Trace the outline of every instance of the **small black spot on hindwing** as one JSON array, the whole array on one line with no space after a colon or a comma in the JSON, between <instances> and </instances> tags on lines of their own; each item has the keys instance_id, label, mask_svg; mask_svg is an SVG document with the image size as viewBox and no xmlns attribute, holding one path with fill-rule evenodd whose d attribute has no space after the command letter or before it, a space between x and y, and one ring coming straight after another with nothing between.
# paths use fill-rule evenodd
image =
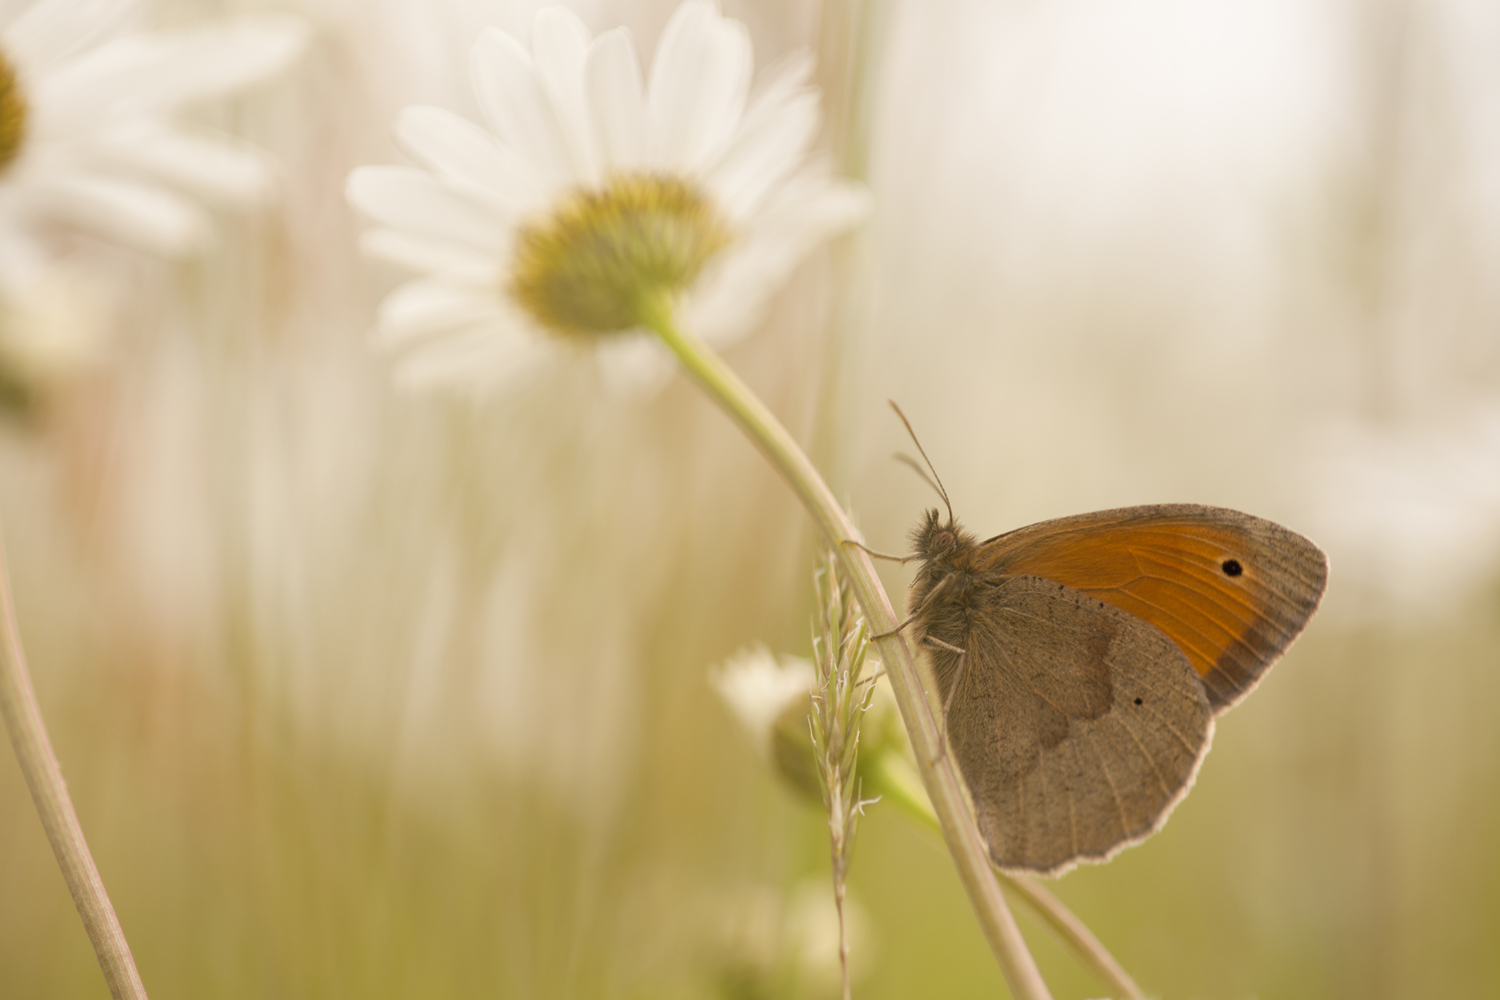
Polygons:
<instances>
[{"instance_id":1,"label":"small black spot on hindwing","mask_svg":"<svg viewBox=\"0 0 1500 1000\"><path fill-rule=\"evenodd\" d=\"M1237 577L1243 574L1243 568L1239 561L1231 558L1224 561L1221 567L1226 576L1233 577Z\"/></svg>"}]
</instances>

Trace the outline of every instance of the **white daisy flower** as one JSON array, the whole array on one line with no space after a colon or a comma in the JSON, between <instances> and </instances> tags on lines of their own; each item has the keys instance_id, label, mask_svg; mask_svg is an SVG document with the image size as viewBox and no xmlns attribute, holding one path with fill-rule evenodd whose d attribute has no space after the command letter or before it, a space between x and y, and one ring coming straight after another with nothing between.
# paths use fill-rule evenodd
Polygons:
<instances>
[{"instance_id":1,"label":"white daisy flower","mask_svg":"<svg viewBox=\"0 0 1500 1000\"><path fill-rule=\"evenodd\" d=\"M813 246L852 225L865 210L864 189L832 177L826 164L808 158L819 123L819 96L808 84L811 65L805 57L777 68L751 93L752 50L746 29L706 0L691 0L678 8L662 35L648 81L643 79L632 38L622 27L592 39L582 20L562 6L544 8L535 18L530 49L496 28L487 29L472 48L471 76L489 131L438 107L411 107L397 120L396 136L421 167L367 166L350 175L349 200L380 225L362 240L366 251L425 273L392 292L378 311L378 340L398 355L398 382L495 387L513 382L568 345L595 345L606 386L630 392L657 386L674 366L664 346L640 330L642 302L650 296L673 295L682 324L715 346L727 346L755 326L769 295Z\"/></svg>"},{"instance_id":2,"label":"white daisy flower","mask_svg":"<svg viewBox=\"0 0 1500 1000\"><path fill-rule=\"evenodd\" d=\"M816 679L812 664L809 660L787 655L777 657L763 646L754 646L740 651L711 675L711 682L725 703L734 713L761 753L769 759L773 756L773 731L783 714L794 707L800 710L801 732L806 735L806 718L811 706L811 691ZM809 741L808 764L812 760Z\"/></svg>"},{"instance_id":3,"label":"white daisy flower","mask_svg":"<svg viewBox=\"0 0 1500 1000\"><path fill-rule=\"evenodd\" d=\"M35 260L35 236L60 222L127 246L174 257L200 249L211 227L198 201L235 206L252 203L266 192L272 174L263 156L231 139L175 124L171 118L180 107L237 90L284 66L300 48L306 35L302 21L289 17L259 17L175 32L131 31L135 0L36 0L17 12L14 4L0 6L0 280L13 285Z\"/></svg>"},{"instance_id":4,"label":"white daisy flower","mask_svg":"<svg viewBox=\"0 0 1500 1000\"><path fill-rule=\"evenodd\" d=\"M710 674L710 681L726 706L733 712L758 753L791 787L813 802L820 802L824 790L809 726L817 677L812 661L791 655L773 653L762 644L742 649ZM905 759L910 752L893 693L878 660L866 660L867 675L876 678L872 699L860 727L859 752L860 766L886 754Z\"/></svg>"},{"instance_id":5,"label":"white daisy flower","mask_svg":"<svg viewBox=\"0 0 1500 1000\"><path fill-rule=\"evenodd\" d=\"M177 32L132 32L134 0L40 0L22 5L0 3L0 406L27 412L34 396L98 360L103 348L104 316L86 275L73 274L47 244L51 234L76 229L114 243L166 256L182 256L203 247L211 229L201 202L238 208L256 202L269 189L271 170L264 156L232 139L173 123L172 116L181 106L230 93L281 67L302 47L304 23L292 17L261 17Z\"/></svg>"}]
</instances>

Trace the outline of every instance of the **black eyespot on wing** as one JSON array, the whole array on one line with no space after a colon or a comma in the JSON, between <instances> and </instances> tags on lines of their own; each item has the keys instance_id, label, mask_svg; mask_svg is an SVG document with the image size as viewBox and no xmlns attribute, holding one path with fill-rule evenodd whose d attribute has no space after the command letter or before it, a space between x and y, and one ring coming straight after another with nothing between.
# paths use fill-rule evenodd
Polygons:
<instances>
[{"instance_id":1,"label":"black eyespot on wing","mask_svg":"<svg viewBox=\"0 0 1500 1000\"><path fill-rule=\"evenodd\" d=\"M1143 700L1139 697L1134 698L1134 704L1138 706L1143 704Z\"/></svg>"},{"instance_id":2,"label":"black eyespot on wing","mask_svg":"<svg viewBox=\"0 0 1500 1000\"><path fill-rule=\"evenodd\" d=\"M1237 577L1243 574L1243 566L1236 560L1231 558L1224 561L1221 567L1226 576L1233 577Z\"/></svg>"}]
</instances>

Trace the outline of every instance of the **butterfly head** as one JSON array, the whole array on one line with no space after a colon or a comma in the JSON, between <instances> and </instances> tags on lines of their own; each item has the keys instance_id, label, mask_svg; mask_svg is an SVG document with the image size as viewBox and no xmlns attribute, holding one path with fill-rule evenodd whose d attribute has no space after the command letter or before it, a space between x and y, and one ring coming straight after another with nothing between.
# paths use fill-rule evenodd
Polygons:
<instances>
[{"instance_id":1,"label":"butterfly head","mask_svg":"<svg viewBox=\"0 0 1500 1000\"><path fill-rule=\"evenodd\" d=\"M951 560L957 553L975 547L975 538L962 529L951 515L946 518L936 509L928 509L912 533L912 540L915 552L928 563L942 563Z\"/></svg>"}]
</instances>

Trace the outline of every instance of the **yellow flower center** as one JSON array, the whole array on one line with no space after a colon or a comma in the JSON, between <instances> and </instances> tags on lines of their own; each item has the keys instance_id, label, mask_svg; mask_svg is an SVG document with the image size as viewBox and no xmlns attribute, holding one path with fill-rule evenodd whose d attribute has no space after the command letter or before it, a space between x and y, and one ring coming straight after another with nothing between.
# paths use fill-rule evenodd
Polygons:
<instances>
[{"instance_id":1,"label":"yellow flower center","mask_svg":"<svg viewBox=\"0 0 1500 1000\"><path fill-rule=\"evenodd\" d=\"M0 171L4 171L17 157L24 143L27 119L27 107L13 68L4 55L0 53Z\"/></svg>"},{"instance_id":2,"label":"yellow flower center","mask_svg":"<svg viewBox=\"0 0 1500 1000\"><path fill-rule=\"evenodd\" d=\"M644 323L643 310L655 298L680 292L693 282L709 259L729 242L730 232L710 201L684 180L662 175L620 175L601 190L575 191L544 219L519 228L508 292L544 327L560 334L599 334L629 329Z\"/></svg>"}]
</instances>

